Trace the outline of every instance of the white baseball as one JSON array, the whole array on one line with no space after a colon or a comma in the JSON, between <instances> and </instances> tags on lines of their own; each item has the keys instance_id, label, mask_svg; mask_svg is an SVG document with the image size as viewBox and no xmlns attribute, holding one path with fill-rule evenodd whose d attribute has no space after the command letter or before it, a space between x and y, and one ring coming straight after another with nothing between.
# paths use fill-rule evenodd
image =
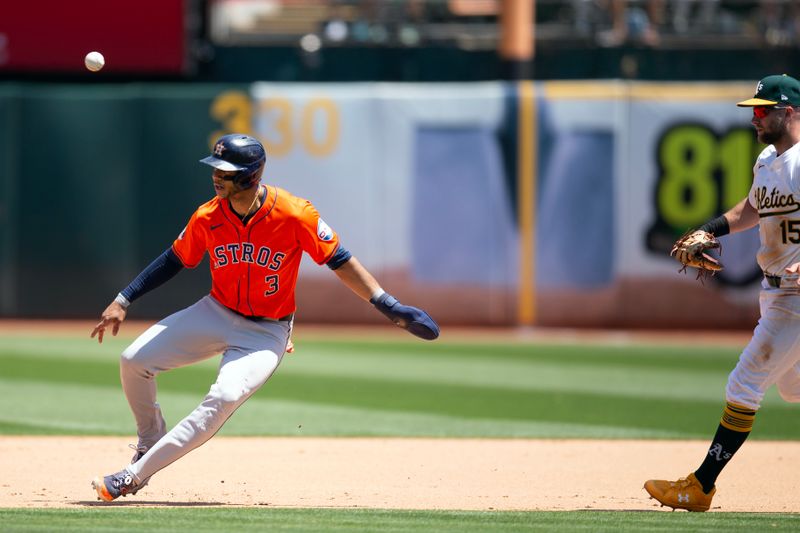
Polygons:
<instances>
[{"instance_id":1,"label":"white baseball","mask_svg":"<svg viewBox=\"0 0 800 533\"><path fill-rule=\"evenodd\" d=\"M84 61L87 69L94 72L98 71L102 69L105 63L104 58L102 54L96 51L92 51L87 54Z\"/></svg>"}]
</instances>

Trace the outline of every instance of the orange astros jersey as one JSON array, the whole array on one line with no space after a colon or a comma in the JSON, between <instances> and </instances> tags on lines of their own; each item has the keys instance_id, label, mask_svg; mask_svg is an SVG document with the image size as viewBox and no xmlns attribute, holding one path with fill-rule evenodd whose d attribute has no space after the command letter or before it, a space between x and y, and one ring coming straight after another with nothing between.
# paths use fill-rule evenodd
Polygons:
<instances>
[{"instance_id":1,"label":"orange astros jersey","mask_svg":"<svg viewBox=\"0 0 800 533\"><path fill-rule=\"evenodd\" d=\"M324 264L335 254L339 243L338 237L321 218L312 204L277 187L267 186L267 194L265 202L246 224L232 211L228 200L216 198L200 206L190 219L185 229L173 243L172 248L185 267L194 268L200 263L205 252L209 254L212 279L211 297L241 315L280 318L295 312L295 289L302 252L306 251L317 264Z\"/></svg>"}]
</instances>

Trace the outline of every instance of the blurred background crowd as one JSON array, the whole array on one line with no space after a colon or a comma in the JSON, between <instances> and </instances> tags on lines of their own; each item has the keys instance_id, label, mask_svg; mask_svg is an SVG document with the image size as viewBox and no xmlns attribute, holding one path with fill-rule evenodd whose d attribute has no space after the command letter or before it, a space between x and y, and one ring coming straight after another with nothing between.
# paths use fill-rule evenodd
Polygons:
<instances>
[{"instance_id":1,"label":"blurred background crowd","mask_svg":"<svg viewBox=\"0 0 800 533\"><path fill-rule=\"evenodd\" d=\"M70 70L50 68L60 53L73 53L68 44L82 39L99 47L124 40L125 25L132 28L125 49L132 54L155 49L147 59L153 64L160 43L182 34L181 68L164 70L141 68L127 69L112 57L104 76L134 75L174 76L195 81L473 81L509 78L497 56L511 8L520 8L530 20L529 34L535 60L526 76L541 79L587 79L610 78L672 80L760 78L761 72L798 64L800 45L800 2L793 0L194 0L142 1L110 5L100 0L81 0L68 11L56 0L44 0L39 3L13 3L0 18L0 76L41 76ZM98 40L97 33L113 26L116 36ZM20 62L20 55L38 55L36 61Z\"/></svg>"},{"instance_id":2,"label":"blurred background crowd","mask_svg":"<svg viewBox=\"0 0 800 533\"><path fill-rule=\"evenodd\" d=\"M502 7L502 0L210 0L211 37L216 43L229 45L252 44L286 44L303 37L313 35L318 39L306 39L303 46L311 50L320 45L405 46L424 46L428 44L447 44L470 49L495 48L498 40L498 16ZM634 43L654 47L735 46L797 46L800 42L800 3L790 0L536 0L536 40L565 43L579 41L588 46L618 46Z\"/></svg>"}]
</instances>

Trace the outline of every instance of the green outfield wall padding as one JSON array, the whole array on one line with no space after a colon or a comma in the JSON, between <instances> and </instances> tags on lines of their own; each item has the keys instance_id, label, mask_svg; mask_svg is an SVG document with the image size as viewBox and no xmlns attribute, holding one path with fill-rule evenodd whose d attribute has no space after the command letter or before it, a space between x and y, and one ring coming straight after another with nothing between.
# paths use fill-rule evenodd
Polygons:
<instances>
[{"instance_id":1,"label":"green outfield wall padding","mask_svg":"<svg viewBox=\"0 0 800 533\"><path fill-rule=\"evenodd\" d=\"M210 103L219 92L230 87L150 84L74 85L0 84L0 167L2 171L0 211L0 314L5 316L56 317L84 317L98 315L107 304L147 263L169 246L183 228L193 209L211 197L209 170L197 162L207 151L209 133L220 126L209 117ZM183 274L166 289L148 296L136 312L142 316L159 315L177 309L208 290L206 263L194 272Z\"/></svg>"},{"instance_id":2,"label":"green outfield wall padding","mask_svg":"<svg viewBox=\"0 0 800 533\"><path fill-rule=\"evenodd\" d=\"M13 313L16 309L16 261L17 217L18 200L17 195L18 174L17 157L19 150L18 136L19 120L18 92L6 86L0 86L0 315Z\"/></svg>"}]
</instances>

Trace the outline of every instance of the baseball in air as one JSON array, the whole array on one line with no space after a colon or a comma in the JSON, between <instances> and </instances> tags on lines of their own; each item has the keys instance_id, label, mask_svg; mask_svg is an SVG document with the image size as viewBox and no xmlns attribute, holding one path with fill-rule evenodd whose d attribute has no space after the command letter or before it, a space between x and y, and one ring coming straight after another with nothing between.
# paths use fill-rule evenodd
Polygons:
<instances>
[{"instance_id":1,"label":"baseball in air","mask_svg":"<svg viewBox=\"0 0 800 533\"><path fill-rule=\"evenodd\" d=\"M102 69L105 63L104 58L102 54L96 51L92 51L87 54L84 61L87 69L93 72L96 72Z\"/></svg>"}]
</instances>

